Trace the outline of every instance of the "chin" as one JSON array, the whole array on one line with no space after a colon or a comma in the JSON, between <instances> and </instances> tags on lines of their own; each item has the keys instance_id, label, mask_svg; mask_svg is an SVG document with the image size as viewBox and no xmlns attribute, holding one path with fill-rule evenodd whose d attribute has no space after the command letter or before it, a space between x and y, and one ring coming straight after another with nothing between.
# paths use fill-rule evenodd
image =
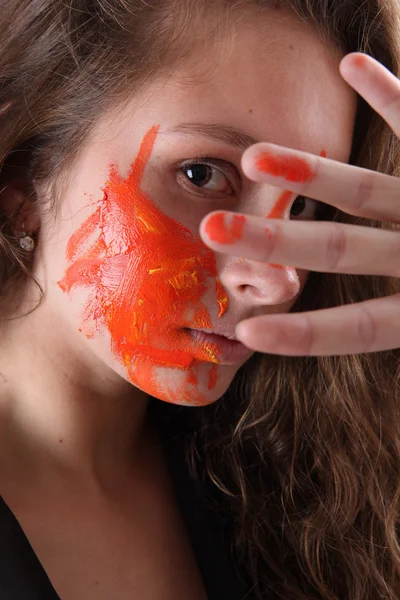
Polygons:
<instances>
[{"instance_id":1,"label":"chin","mask_svg":"<svg viewBox=\"0 0 400 600\"><path fill-rule=\"evenodd\" d=\"M162 401L183 406L206 406L215 402L221 398L227 390L241 365L223 365L212 363L199 363L189 370L175 369L164 367L158 367L156 375L151 382L137 380L132 382L144 392Z\"/></svg>"}]
</instances>

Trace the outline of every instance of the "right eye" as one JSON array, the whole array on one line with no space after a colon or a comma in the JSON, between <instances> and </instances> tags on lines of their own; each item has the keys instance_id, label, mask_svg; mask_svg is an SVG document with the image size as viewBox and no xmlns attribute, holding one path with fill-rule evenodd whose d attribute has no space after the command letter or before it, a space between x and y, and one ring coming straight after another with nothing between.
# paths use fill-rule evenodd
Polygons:
<instances>
[{"instance_id":1,"label":"right eye","mask_svg":"<svg viewBox=\"0 0 400 600\"><path fill-rule=\"evenodd\" d=\"M214 159L195 159L190 162L187 162L181 166L177 174L178 183L188 191L208 197L233 196L238 186L239 176L235 166L226 161Z\"/></svg>"},{"instance_id":2,"label":"right eye","mask_svg":"<svg viewBox=\"0 0 400 600\"><path fill-rule=\"evenodd\" d=\"M298 196L294 201L291 207L290 216L291 219L300 220L311 220L315 219L317 214L320 203L312 199L308 198L304 196Z\"/></svg>"}]
</instances>

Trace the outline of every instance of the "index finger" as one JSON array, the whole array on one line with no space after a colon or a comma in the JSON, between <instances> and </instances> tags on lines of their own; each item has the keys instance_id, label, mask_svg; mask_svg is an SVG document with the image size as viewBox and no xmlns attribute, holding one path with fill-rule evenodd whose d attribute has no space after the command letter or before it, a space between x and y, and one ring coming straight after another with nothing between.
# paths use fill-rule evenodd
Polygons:
<instances>
[{"instance_id":1,"label":"index finger","mask_svg":"<svg viewBox=\"0 0 400 600\"><path fill-rule=\"evenodd\" d=\"M384 66L372 57L362 53L351 53L343 58L340 65L340 71L342 76L349 85L363 97L366 101L387 123L398 137L400 137L400 80Z\"/></svg>"}]
</instances>

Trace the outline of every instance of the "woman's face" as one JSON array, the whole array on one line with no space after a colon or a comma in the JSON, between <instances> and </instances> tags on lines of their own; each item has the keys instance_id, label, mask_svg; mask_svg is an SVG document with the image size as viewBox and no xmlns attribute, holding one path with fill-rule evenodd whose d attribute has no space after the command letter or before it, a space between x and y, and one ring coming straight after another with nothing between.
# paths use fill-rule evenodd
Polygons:
<instances>
[{"instance_id":1,"label":"woman's face","mask_svg":"<svg viewBox=\"0 0 400 600\"><path fill-rule=\"evenodd\" d=\"M203 405L215 401L224 393L238 370L252 354L244 346L226 338L233 337L237 322L259 314L289 311L305 284L306 272L215 254L205 246L198 235L201 220L210 212L221 208L263 217L314 219L317 204L311 200L302 201L271 186L256 184L244 178L239 165L244 148L257 141L267 141L317 154L326 151L328 158L347 162L350 152L355 109L355 96L340 77L338 69L339 59L319 41L316 33L282 11L270 12L261 27L260 21L244 23L229 51L218 57L204 53L193 57L184 68L150 86L121 110L102 117L82 151L63 189L62 203L54 224L43 218L36 266L37 276L45 284L46 303L57 318L68 351L78 351L82 360L115 372L150 395L178 404Z\"/></svg>"}]
</instances>

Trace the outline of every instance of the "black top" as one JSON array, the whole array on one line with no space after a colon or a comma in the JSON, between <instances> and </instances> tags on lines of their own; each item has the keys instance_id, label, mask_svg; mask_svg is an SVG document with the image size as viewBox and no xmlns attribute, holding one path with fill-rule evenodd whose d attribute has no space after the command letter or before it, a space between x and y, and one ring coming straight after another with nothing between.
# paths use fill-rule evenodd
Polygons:
<instances>
[{"instance_id":1,"label":"black top","mask_svg":"<svg viewBox=\"0 0 400 600\"><path fill-rule=\"evenodd\" d=\"M160 427L160 432L178 504L191 541L209 600L251 600L251 595L237 575L232 558L229 553L229 542L223 524L202 500L192 480L184 459L182 444L183 437L179 429L175 427L175 422L182 423L182 414L196 408L185 408L172 406L162 407L156 406L155 411ZM0 496L0 600L60 600L49 579L16 518ZM175 420L174 415L181 417ZM157 401L157 405L165 404Z\"/></svg>"}]
</instances>

